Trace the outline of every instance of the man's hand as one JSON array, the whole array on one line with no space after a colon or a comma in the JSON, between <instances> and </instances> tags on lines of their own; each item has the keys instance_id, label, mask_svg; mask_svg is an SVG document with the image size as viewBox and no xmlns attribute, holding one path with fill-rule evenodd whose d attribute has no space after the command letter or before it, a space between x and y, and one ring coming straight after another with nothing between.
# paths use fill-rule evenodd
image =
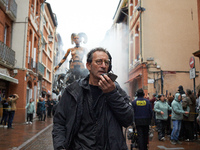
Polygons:
<instances>
[{"instance_id":1,"label":"man's hand","mask_svg":"<svg viewBox=\"0 0 200 150\"><path fill-rule=\"evenodd\" d=\"M101 78L98 83L98 84L101 89L102 89L103 93L107 93L113 91L115 89L115 85L113 81L106 75L103 75L99 77Z\"/></svg>"}]
</instances>

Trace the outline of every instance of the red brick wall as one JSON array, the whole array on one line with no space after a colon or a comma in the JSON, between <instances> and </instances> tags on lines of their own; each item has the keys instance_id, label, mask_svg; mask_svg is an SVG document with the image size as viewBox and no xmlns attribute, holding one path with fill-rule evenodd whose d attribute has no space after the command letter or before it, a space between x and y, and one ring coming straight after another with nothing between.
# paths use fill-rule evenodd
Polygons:
<instances>
[{"instance_id":1,"label":"red brick wall","mask_svg":"<svg viewBox=\"0 0 200 150\"><path fill-rule=\"evenodd\" d=\"M18 84L10 83L9 94L13 94L15 93L19 95L19 99L17 101L17 109L15 113L15 116L13 122L24 122L25 120L25 110L26 100L26 96L27 82L25 81L26 71L20 70L18 70L18 73L15 78L17 78L19 83Z\"/></svg>"},{"instance_id":2,"label":"red brick wall","mask_svg":"<svg viewBox=\"0 0 200 150\"><path fill-rule=\"evenodd\" d=\"M12 29L11 31L12 27L12 22L8 16L6 15L4 11L3 12L1 8L0 11L0 41L4 42L2 41L4 41L4 35L5 25L9 26L8 27L7 34L7 39L6 44L9 48L10 47L11 41L11 35Z\"/></svg>"}]
</instances>

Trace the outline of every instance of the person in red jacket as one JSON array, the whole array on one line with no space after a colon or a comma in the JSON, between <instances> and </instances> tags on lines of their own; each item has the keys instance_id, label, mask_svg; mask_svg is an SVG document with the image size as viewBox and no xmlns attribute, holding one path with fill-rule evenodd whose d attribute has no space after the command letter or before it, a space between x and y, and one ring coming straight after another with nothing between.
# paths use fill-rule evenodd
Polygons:
<instances>
[{"instance_id":1,"label":"person in red jacket","mask_svg":"<svg viewBox=\"0 0 200 150\"><path fill-rule=\"evenodd\" d=\"M152 99L149 100L151 104L152 108L152 110L154 110L154 104L157 99L156 98L156 94L154 92ZM156 125L156 123L155 112L153 111L152 123L152 125Z\"/></svg>"}]
</instances>

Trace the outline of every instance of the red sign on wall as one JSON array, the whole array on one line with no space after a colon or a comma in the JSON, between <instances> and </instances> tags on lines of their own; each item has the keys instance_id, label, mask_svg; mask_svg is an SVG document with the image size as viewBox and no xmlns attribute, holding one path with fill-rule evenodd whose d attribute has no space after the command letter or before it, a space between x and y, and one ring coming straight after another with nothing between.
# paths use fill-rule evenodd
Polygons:
<instances>
[{"instance_id":1,"label":"red sign on wall","mask_svg":"<svg viewBox=\"0 0 200 150\"><path fill-rule=\"evenodd\" d=\"M191 69L195 67L195 60L193 56L191 57L190 58L189 65Z\"/></svg>"}]
</instances>

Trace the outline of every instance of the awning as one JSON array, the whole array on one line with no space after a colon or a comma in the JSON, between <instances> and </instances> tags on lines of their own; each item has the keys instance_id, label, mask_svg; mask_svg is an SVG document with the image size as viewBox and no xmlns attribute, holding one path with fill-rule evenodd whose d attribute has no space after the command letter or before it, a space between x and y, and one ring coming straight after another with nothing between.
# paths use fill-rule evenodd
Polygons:
<instances>
[{"instance_id":1,"label":"awning","mask_svg":"<svg viewBox=\"0 0 200 150\"><path fill-rule=\"evenodd\" d=\"M139 74L132 77L132 78L125 82L125 84L133 81L133 80L138 78L142 76L142 74Z\"/></svg>"},{"instance_id":2,"label":"awning","mask_svg":"<svg viewBox=\"0 0 200 150\"><path fill-rule=\"evenodd\" d=\"M7 75L0 73L0 79L4 80L15 83L16 84L18 84L18 82L19 84L18 79L16 79Z\"/></svg>"}]
</instances>

